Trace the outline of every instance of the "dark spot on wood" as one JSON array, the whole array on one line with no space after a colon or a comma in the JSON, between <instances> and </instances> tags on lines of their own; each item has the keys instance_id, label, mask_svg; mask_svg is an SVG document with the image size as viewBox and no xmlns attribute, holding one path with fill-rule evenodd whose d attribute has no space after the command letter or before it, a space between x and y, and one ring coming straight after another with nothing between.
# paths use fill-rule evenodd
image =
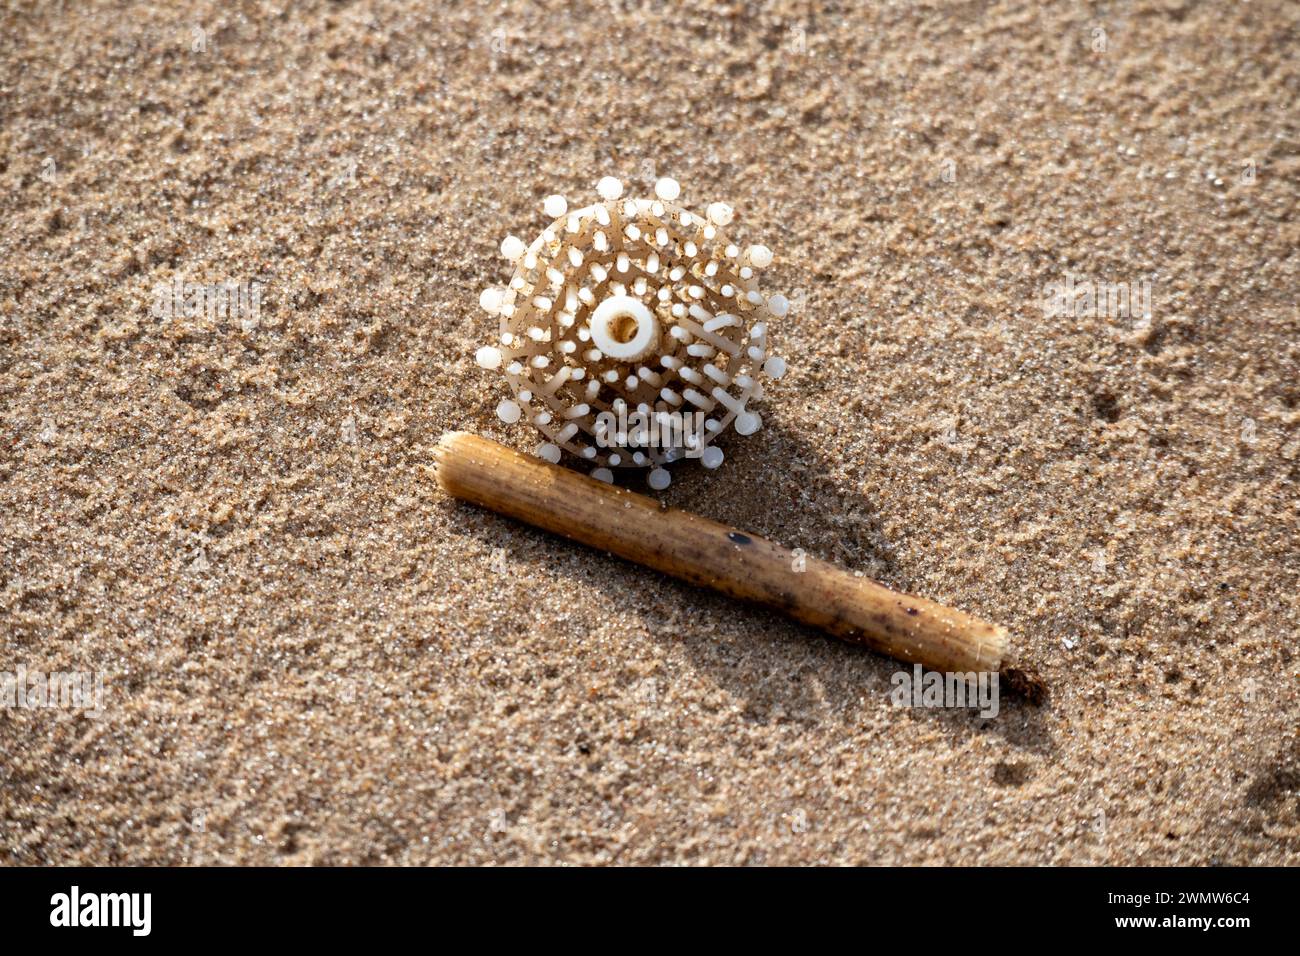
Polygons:
<instances>
[{"instance_id":1,"label":"dark spot on wood","mask_svg":"<svg viewBox=\"0 0 1300 956\"><path fill-rule=\"evenodd\" d=\"M752 543L752 540L747 535L737 532L730 532L728 535L729 540L739 545L747 545Z\"/></svg>"},{"instance_id":2,"label":"dark spot on wood","mask_svg":"<svg viewBox=\"0 0 1300 956\"><path fill-rule=\"evenodd\" d=\"M787 611L793 610L797 605L794 595L787 591L781 591L775 597L773 604L776 608Z\"/></svg>"}]
</instances>

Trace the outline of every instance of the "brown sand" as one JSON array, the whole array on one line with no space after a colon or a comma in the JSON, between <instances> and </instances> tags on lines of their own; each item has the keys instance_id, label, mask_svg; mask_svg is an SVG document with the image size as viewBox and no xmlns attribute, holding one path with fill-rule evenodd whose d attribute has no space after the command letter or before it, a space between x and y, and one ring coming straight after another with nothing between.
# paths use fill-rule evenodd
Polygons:
<instances>
[{"instance_id":1,"label":"brown sand","mask_svg":"<svg viewBox=\"0 0 1300 956\"><path fill-rule=\"evenodd\" d=\"M1295 863L1300 856L1297 631L1300 338L1297 319L1297 4L922 2L847 14L840 5L704 3L667 14L654 4L546 5L506 15L503 4L28 4L0 16L0 448L0 669L99 670L108 684L101 720L63 711L0 709L0 858L9 863L671 862L828 863ZM760 435L729 439L719 474L681 467L664 498L1008 625L1055 695L1042 709L1005 700L999 717L889 706L893 662L446 499L427 477L430 449L444 429L467 428L524 447L533 439L492 416L505 387L469 360L493 325L475 306L479 288L504 276L496 242L540 228L543 195L591 196L601 174L649 189L651 165L681 181L689 205L725 198L739 210L735 234L777 250L774 278L804 298L774 332L793 370L770 394ZM151 288L174 278L266 282L261 322L150 315ZM1153 281L1153 320L1044 317L1043 287L1070 274L1107 282Z\"/></svg>"}]
</instances>

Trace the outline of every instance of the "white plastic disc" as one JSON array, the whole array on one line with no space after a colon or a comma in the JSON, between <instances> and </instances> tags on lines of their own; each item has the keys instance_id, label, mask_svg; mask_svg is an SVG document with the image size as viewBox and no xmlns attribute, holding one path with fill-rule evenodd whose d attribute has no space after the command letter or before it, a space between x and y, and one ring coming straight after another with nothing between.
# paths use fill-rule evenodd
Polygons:
<instances>
[{"instance_id":1,"label":"white plastic disc","mask_svg":"<svg viewBox=\"0 0 1300 956\"><path fill-rule=\"evenodd\" d=\"M657 345L659 338L659 323L651 311L640 301L629 296L617 295L604 299L593 313L589 321L589 326L593 342L604 355L617 361L626 362L638 361L645 356ZM630 328L630 335L620 332L625 327Z\"/></svg>"}]
</instances>

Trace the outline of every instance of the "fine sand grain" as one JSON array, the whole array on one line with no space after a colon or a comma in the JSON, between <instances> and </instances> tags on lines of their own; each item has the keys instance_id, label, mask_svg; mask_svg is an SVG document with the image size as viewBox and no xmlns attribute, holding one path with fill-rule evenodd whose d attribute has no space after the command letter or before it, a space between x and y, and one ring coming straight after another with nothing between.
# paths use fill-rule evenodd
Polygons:
<instances>
[{"instance_id":1,"label":"fine sand grain","mask_svg":"<svg viewBox=\"0 0 1300 956\"><path fill-rule=\"evenodd\" d=\"M1216 2L820 4L444 4L212 3L16 3L0 18L0 670L102 674L104 714L0 707L0 859L7 863L1296 863L1300 857L1299 627L1300 323L1297 318L1297 4ZM506 276L497 243L541 228L543 196L589 197L607 173L644 195L657 175L674 175L694 209L721 198L738 209L733 234L778 252L771 275L797 306L772 332L792 371L770 390L759 435L727 438L720 472L681 467L662 498L1006 625L1053 691L1042 708L1004 697L998 717L890 706L892 661L450 500L429 479L430 449L446 429L467 429L528 449L535 438L494 418L505 385L471 361L495 325L476 305L479 289ZM174 281L263 283L260 320L154 313L153 287ZM1150 285L1152 318L1044 314L1046 288L1067 278Z\"/></svg>"}]
</instances>

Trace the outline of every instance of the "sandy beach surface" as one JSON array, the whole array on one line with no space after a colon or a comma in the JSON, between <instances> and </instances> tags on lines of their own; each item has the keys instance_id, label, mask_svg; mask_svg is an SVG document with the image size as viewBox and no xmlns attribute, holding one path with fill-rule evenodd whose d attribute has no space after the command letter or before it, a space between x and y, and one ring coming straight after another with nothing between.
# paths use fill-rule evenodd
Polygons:
<instances>
[{"instance_id":1,"label":"sandy beach surface","mask_svg":"<svg viewBox=\"0 0 1300 956\"><path fill-rule=\"evenodd\" d=\"M6 863L1080 864L1295 863L1300 860L1299 431L1297 4L1282 2L1066 2L449 4L215 3L13 3L0 19L0 673L83 673L103 680L102 711L0 705L0 860ZM447 499L429 477L430 449L446 429L468 429L525 449L537 439L493 415L506 386L471 360L496 329L477 293L508 276L496 248L504 234L536 235L548 193L590 199L607 173L647 195L657 175L678 178L690 208L725 199L738 210L733 235L777 251L770 275L796 306L771 332L791 371L767 392L761 433L727 437L721 470L679 467L663 499L1004 624L1052 688L1041 708L1004 696L998 716L890 705L894 661ZM1049 316L1044 297L1066 280L1149 291L1150 317L1084 309ZM192 315L155 291L178 282L257 289L256 316Z\"/></svg>"}]
</instances>

